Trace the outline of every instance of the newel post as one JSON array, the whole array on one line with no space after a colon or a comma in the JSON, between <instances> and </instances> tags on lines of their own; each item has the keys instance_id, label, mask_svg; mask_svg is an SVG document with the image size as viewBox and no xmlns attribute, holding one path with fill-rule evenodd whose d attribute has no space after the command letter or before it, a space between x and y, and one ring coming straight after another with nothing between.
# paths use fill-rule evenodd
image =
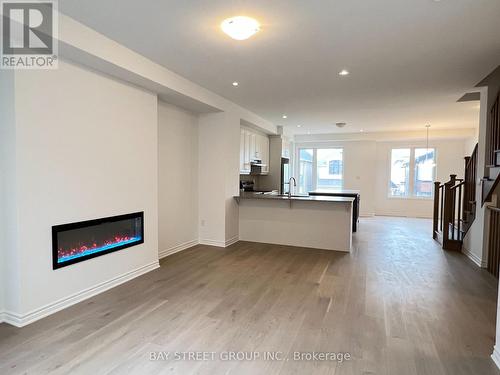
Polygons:
<instances>
[{"instance_id":1,"label":"newel post","mask_svg":"<svg viewBox=\"0 0 500 375\"><path fill-rule=\"evenodd\" d=\"M443 248L446 248L446 244L449 240L450 236L450 224L452 220L453 202L453 196L451 188L455 185L456 181L456 174L451 174L449 182L445 183L444 188L444 198L443 221Z\"/></svg>"},{"instance_id":2,"label":"newel post","mask_svg":"<svg viewBox=\"0 0 500 375\"><path fill-rule=\"evenodd\" d=\"M440 182L435 181L437 182L434 182L434 198L433 219L433 238L435 239L437 238L438 224L439 226L438 220L439 222L439 212L440 188Z\"/></svg>"}]
</instances>

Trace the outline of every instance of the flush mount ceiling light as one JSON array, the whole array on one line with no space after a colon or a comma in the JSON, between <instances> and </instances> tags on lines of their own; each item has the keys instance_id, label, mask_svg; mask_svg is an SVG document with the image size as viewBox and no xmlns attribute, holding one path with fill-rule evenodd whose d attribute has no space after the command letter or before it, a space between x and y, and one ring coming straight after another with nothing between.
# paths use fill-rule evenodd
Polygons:
<instances>
[{"instance_id":1,"label":"flush mount ceiling light","mask_svg":"<svg viewBox=\"0 0 500 375\"><path fill-rule=\"evenodd\" d=\"M300 126L302 125L297 125L298 128L302 127Z\"/></svg>"},{"instance_id":2,"label":"flush mount ceiling light","mask_svg":"<svg viewBox=\"0 0 500 375\"><path fill-rule=\"evenodd\" d=\"M338 73L340 76L346 76L350 74L348 70L344 69L342 70Z\"/></svg>"},{"instance_id":3,"label":"flush mount ceiling light","mask_svg":"<svg viewBox=\"0 0 500 375\"><path fill-rule=\"evenodd\" d=\"M238 86L239 84L239 83L235 81L235 82L232 83L233 86Z\"/></svg>"},{"instance_id":4,"label":"flush mount ceiling light","mask_svg":"<svg viewBox=\"0 0 500 375\"><path fill-rule=\"evenodd\" d=\"M287 119L287 115L283 115L282 117L283 119Z\"/></svg>"},{"instance_id":5,"label":"flush mount ceiling light","mask_svg":"<svg viewBox=\"0 0 500 375\"><path fill-rule=\"evenodd\" d=\"M244 16L237 16L226 19L222 22L220 26L223 32L232 38L236 40L246 40L252 36L260 30L260 25L258 21L252 18Z\"/></svg>"}]
</instances>

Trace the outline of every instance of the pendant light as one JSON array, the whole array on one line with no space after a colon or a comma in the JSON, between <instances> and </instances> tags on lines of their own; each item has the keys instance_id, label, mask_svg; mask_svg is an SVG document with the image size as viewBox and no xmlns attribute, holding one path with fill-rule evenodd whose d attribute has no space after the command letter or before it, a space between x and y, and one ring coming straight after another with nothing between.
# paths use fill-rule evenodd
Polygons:
<instances>
[{"instance_id":1,"label":"pendant light","mask_svg":"<svg viewBox=\"0 0 500 375\"><path fill-rule=\"evenodd\" d=\"M429 151L429 130L431 126L432 125L428 124L426 126L425 124L426 130L426 150L425 163L429 162L428 161ZM433 167L437 166L436 165L434 161L433 161L431 165Z\"/></svg>"}]
</instances>

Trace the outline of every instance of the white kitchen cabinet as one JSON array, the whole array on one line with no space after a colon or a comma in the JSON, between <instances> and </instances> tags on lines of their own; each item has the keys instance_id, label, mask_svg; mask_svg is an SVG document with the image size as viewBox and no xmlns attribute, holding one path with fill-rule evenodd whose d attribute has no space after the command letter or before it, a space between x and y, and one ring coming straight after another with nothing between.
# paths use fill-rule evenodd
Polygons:
<instances>
[{"instance_id":1,"label":"white kitchen cabinet","mask_svg":"<svg viewBox=\"0 0 500 375\"><path fill-rule=\"evenodd\" d=\"M257 151L257 134L250 132L249 133L250 140L249 157L251 162L258 158L256 157Z\"/></svg>"},{"instance_id":2,"label":"white kitchen cabinet","mask_svg":"<svg viewBox=\"0 0 500 375\"><path fill-rule=\"evenodd\" d=\"M241 128L240 135L240 147L242 150L240 148L240 173L245 174L251 173L250 172L250 134L248 130Z\"/></svg>"},{"instance_id":3,"label":"white kitchen cabinet","mask_svg":"<svg viewBox=\"0 0 500 375\"><path fill-rule=\"evenodd\" d=\"M262 163L266 165L263 169L263 173L268 173L269 171L269 150L270 146L269 141L269 137L265 136L262 136L261 141L261 155Z\"/></svg>"},{"instance_id":4,"label":"white kitchen cabinet","mask_svg":"<svg viewBox=\"0 0 500 375\"><path fill-rule=\"evenodd\" d=\"M262 163L266 165L261 172L268 173L269 155L269 140L268 136L259 133L253 130L245 128L240 128L240 174L246 174L250 173L251 162L255 160L262 160Z\"/></svg>"},{"instance_id":5,"label":"white kitchen cabinet","mask_svg":"<svg viewBox=\"0 0 500 375\"><path fill-rule=\"evenodd\" d=\"M240 172L246 171L245 170L245 133L244 129L241 129L240 134Z\"/></svg>"}]
</instances>

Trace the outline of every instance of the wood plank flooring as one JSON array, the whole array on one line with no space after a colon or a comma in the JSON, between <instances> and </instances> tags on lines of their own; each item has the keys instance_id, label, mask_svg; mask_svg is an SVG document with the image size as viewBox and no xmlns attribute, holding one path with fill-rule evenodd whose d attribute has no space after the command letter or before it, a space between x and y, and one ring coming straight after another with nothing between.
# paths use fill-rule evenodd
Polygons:
<instances>
[{"instance_id":1,"label":"wood plank flooring","mask_svg":"<svg viewBox=\"0 0 500 375\"><path fill-rule=\"evenodd\" d=\"M245 242L224 249L200 245L164 259L159 269L19 330L5 324L0 325L0 374L324 374L482 374L499 374L490 357L494 342L497 292L496 280L484 270L480 270L461 254L443 252L432 239L431 224L429 220L377 217L362 220L354 241L354 249L351 254ZM349 353L353 359L342 362L330 361L270 361L178 360L150 361L150 352L170 352L211 351L217 359L224 352L284 352L283 356L295 352L334 352Z\"/></svg>"}]
</instances>

